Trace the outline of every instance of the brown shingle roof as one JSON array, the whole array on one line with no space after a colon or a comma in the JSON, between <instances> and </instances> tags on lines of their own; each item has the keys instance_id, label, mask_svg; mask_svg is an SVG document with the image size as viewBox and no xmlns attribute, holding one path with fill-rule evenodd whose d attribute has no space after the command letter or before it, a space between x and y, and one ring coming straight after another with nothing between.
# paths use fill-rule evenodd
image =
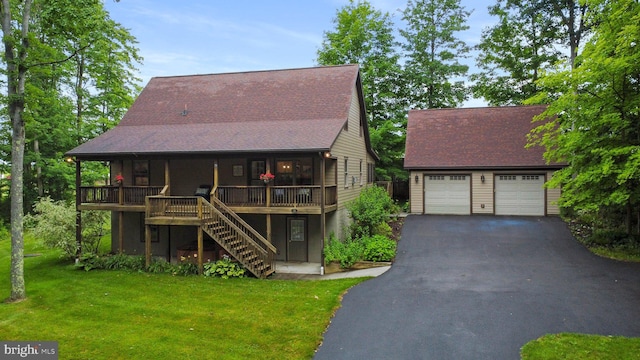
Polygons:
<instances>
[{"instance_id":1,"label":"brown shingle roof","mask_svg":"<svg viewBox=\"0 0 640 360\"><path fill-rule=\"evenodd\" d=\"M83 157L136 154L207 153L250 151L294 151L329 150L347 120L350 105L359 74L358 65L345 65L326 67L220 74L152 78L122 120L115 128L70 151L68 155Z\"/></svg>"},{"instance_id":2,"label":"brown shingle roof","mask_svg":"<svg viewBox=\"0 0 640 360\"><path fill-rule=\"evenodd\" d=\"M525 148L527 141L526 135L539 123L532 123L533 117L543 112L547 105L474 108L415 110L409 112L404 166L408 169L504 168L527 167L531 168L558 167L557 165L547 165L543 157L544 149L540 147Z\"/></svg>"}]
</instances>

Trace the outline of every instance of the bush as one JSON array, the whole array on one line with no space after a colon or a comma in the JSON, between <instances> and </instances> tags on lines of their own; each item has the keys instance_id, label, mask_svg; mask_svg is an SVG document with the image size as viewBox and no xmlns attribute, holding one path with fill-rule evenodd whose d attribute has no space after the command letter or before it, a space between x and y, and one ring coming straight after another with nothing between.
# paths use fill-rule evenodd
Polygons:
<instances>
[{"instance_id":1,"label":"bush","mask_svg":"<svg viewBox=\"0 0 640 360\"><path fill-rule=\"evenodd\" d=\"M332 233L325 248L325 263L329 263L335 261L339 262L341 268L348 268L363 258L364 247L362 242L355 240L348 239L343 242L337 239Z\"/></svg>"},{"instance_id":2,"label":"bush","mask_svg":"<svg viewBox=\"0 0 640 360\"><path fill-rule=\"evenodd\" d=\"M24 221L25 227L31 231L35 237L41 241L46 247L61 249L64 257L75 258L78 249L76 241L76 211L74 205L65 203L64 201L53 201L50 197L45 197L38 201L34 206L34 213L26 215ZM83 253L92 253L97 254L101 239L104 234L104 229L108 219L108 213L103 211L83 211L82 232L82 239Z\"/></svg>"},{"instance_id":3,"label":"bush","mask_svg":"<svg viewBox=\"0 0 640 360\"><path fill-rule=\"evenodd\" d=\"M396 242L392 240L385 236L380 235L376 235L372 237L362 239L364 246L363 256L364 260L371 261L392 261L396 254Z\"/></svg>"},{"instance_id":4,"label":"bush","mask_svg":"<svg viewBox=\"0 0 640 360\"><path fill-rule=\"evenodd\" d=\"M229 256L226 256L222 259L217 261L204 264L204 276L219 277L226 279L233 277L245 277L246 271L239 263L232 261Z\"/></svg>"},{"instance_id":5,"label":"bush","mask_svg":"<svg viewBox=\"0 0 640 360\"><path fill-rule=\"evenodd\" d=\"M385 223L389 215L398 211L398 209L394 202L389 196L385 189L375 186L364 188L358 198L347 204L347 209L349 210L352 221L351 228L351 238L356 239L373 235L376 227L381 223Z\"/></svg>"}]
</instances>

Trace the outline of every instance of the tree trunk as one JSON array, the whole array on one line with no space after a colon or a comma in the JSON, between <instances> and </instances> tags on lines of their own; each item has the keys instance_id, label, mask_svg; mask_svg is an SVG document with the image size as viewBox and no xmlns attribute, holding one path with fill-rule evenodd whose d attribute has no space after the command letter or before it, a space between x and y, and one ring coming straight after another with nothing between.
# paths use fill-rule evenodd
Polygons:
<instances>
[{"instance_id":1,"label":"tree trunk","mask_svg":"<svg viewBox=\"0 0 640 360\"><path fill-rule=\"evenodd\" d=\"M11 194L11 242L12 246L10 275L11 283L10 301L19 301L26 298L24 275L24 253L23 220L24 215L23 202L23 185L25 138L25 127L22 115L24 108L24 92L27 69L25 62L29 46L28 33L29 20L31 7L31 0L24 0L20 33L20 45L13 36L15 23L12 22L11 5L9 0L2 0L2 7L1 11L2 19L3 42L5 54L7 79L7 103L12 126L11 184L10 188Z\"/></svg>"}]
</instances>

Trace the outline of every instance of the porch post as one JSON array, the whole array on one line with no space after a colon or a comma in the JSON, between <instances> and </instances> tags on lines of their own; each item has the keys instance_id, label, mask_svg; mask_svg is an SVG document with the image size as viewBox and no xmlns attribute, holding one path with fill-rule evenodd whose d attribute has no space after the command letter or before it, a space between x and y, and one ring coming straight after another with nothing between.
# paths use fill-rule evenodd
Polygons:
<instances>
[{"instance_id":1,"label":"porch post","mask_svg":"<svg viewBox=\"0 0 640 360\"><path fill-rule=\"evenodd\" d=\"M164 169L164 178L165 186L167 186L167 191L165 195L170 195L170 182L171 184L170 177L170 171L169 160L165 160Z\"/></svg>"},{"instance_id":2,"label":"porch post","mask_svg":"<svg viewBox=\"0 0 640 360\"><path fill-rule=\"evenodd\" d=\"M119 210L118 215L118 229L119 253L122 254L124 250L124 239L123 241L124 235L124 228L123 224L124 220L124 212Z\"/></svg>"},{"instance_id":3,"label":"porch post","mask_svg":"<svg viewBox=\"0 0 640 360\"><path fill-rule=\"evenodd\" d=\"M202 226L198 226L197 244L198 248L198 257L197 261L198 265L198 271L199 275L203 275L203 233Z\"/></svg>"},{"instance_id":4,"label":"porch post","mask_svg":"<svg viewBox=\"0 0 640 360\"><path fill-rule=\"evenodd\" d=\"M267 234L266 238L270 244L272 241L272 224L271 213L267 211L266 218L266 228ZM270 183L271 182L267 183L265 188L266 196L266 206L269 207L271 206L271 194ZM266 173L271 173L270 168L270 162L267 158L265 164L265 169Z\"/></svg>"},{"instance_id":5,"label":"porch post","mask_svg":"<svg viewBox=\"0 0 640 360\"><path fill-rule=\"evenodd\" d=\"M150 225L145 223L145 263L147 268L150 266L151 262L151 232Z\"/></svg>"},{"instance_id":6,"label":"porch post","mask_svg":"<svg viewBox=\"0 0 640 360\"><path fill-rule=\"evenodd\" d=\"M76 244L77 247L76 252L76 260L78 260L82 252L82 219L80 207L82 199L81 194L81 161L78 159L76 159L76 196Z\"/></svg>"},{"instance_id":7,"label":"porch post","mask_svg":"<svg viewBox=\"0 0 640 360\"><path fill-rule=\"evenodd\" d=\"M324 275L324 266L325 258L324 253L326 237L326 226L325 201L326 193L325 195L326 187L326 181L325 177L326 173L326 168L325 170L326 163L325 156L323 152L320 153L321 159L321 167L320 171L321 175L321 182L320 201L321 215L320 213L321 221L321 236L322 240L321 259L321 275Z\"/></svg>"},{"instance_id":8,"label":"porch post","mask_svg":"<svg viewBox=\"0 0 640 360\"><path fill-rule=\"evenodd\" d=\"M219 174L218 167L218 158L214 159L214 163L213 180L213 189L217 189L218 185L218 178ZM213 194L210 194L209 202L210 201L213 205L213 198L212 200Z\"/></svg>"}]
</instances>

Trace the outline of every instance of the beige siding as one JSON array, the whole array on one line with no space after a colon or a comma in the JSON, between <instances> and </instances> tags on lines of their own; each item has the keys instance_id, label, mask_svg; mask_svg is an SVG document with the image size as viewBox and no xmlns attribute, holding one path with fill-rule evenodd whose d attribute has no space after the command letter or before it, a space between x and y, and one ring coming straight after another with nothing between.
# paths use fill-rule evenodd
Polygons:
<instances>
[{"instance_id":1,"label":"beige siding","mask_svg":"<svg viewBox=\"0 0 640 360\"><path fill-rule=\"evenodd\" d=\"M355 86L353 90L352 102L350 108L347 129L343 128L330 152L337 161L337 171L338 205L339 209L343 209L346 203L356 198L366 183L360 181L360 162L362 159L363 165L363 176L366 176L366 166L367 154L365 141L363 133L360 128L360 110L359 99ZM344 167L345 159L348 159L347 163L348 167L346 177Z\"/></svg>"},{"instance_id":2,"label":"beige siding","mask_svg":"<svg viewBox=\"0 0 640 360\"><path fill-rule=\"evenodd\" d=\"M547 215L559 215L560 213L559 207L557 206L557 202L560 196L561 192L561 188L549 188L545 191L547 191ZM553 172L548 172L546 176L547 181L551 179Z\"/></svg>"},{"instance_id":3,"label":"beige siding","mask_svg":"<svg viewBox=\"0 0 640 360\"><path fill-rule=\"evenodd\" d=\"M474 172L472 175L472 214L494 214L494 174L491 172ZM482 176L484 176L484 182L482 182Z\"/></svg>"},{"instance_id":4,"label":"beige siding","mask_svg":"<svg viewBox=\"0 0 640 360\"><path fill-rule=\"evenodd\" d=\"M409 181L409 191L410 213L417 214L422 214L424 211L424 173L416 171L411 171ZM418 182L415 181L416 175L418 178Z\"/></svg>"}]
</instances>

